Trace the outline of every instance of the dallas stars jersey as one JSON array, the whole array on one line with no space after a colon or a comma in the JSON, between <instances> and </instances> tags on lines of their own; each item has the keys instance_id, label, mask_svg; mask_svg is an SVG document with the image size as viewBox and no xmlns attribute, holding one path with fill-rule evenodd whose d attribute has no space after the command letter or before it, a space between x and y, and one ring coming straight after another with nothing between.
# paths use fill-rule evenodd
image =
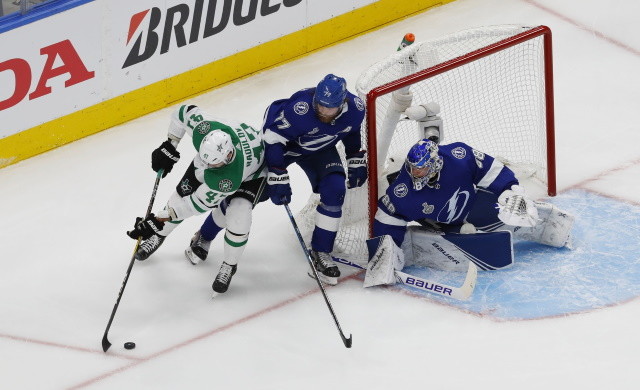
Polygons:
<instances>
[{"instance_id":1,"label":"dallas stars jersey","mask_svg":"<svg viewBox=\"0 0 640 390\"><path fill-rule=\"evenodd\" d=\"M172 208L177 219L181 220L193 215L205 212L217 206L228 196L236 192L242 182L266 176L266 171L264 167L264 150L261 132L244 123L230 120L222 120L205 113L196 106L183 105L174 113L169 130L169 138L176 143L183 137L185 133L191 136L195 148L198 152L202 141L207 134L215 130L220 130L226 133L231 137L235 149L235 158L231 163L220 168L210 168L203 162L198 154L194 157L195 175L199 185L190 195L182 197L174 196L169 202L168 206ZM193 185L191 182L183 185Z\"/></svg>"}]
</instances>

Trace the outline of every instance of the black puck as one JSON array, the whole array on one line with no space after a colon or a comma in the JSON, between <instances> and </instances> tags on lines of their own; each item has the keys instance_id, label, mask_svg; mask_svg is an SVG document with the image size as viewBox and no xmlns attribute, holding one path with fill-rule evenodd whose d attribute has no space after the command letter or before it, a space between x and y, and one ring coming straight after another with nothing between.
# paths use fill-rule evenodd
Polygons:
<instances>
[{"instance_id":1,"label":"black puck","mask_svg":"<svg viewBox=\"0 0 640 390\"><path fill-rule=\"evenodd\" d=\"M136 346L137 345L133 342L127 342L124 344L124 348L130 350L135 348Z\"/></svg>"}]
</instances>

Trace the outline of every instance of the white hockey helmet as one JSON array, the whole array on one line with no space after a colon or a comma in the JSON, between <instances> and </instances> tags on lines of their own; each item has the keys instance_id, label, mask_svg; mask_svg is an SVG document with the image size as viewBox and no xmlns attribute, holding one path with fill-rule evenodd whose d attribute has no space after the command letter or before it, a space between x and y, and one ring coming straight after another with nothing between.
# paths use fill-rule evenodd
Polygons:
<instances>
[{"instance_id":1,"label":"white hockey helmet","mask_svg":"<svg viewBox=\"0 0 640 390\"><path fill-rule=\"evenodd\" d=\"M226 133L221 130L213 130L204 137L201 143L199 151L199 157L210 167L217 168L231 163L235 159L236 153L231 137Z\"/></svg>"}]
</instances>

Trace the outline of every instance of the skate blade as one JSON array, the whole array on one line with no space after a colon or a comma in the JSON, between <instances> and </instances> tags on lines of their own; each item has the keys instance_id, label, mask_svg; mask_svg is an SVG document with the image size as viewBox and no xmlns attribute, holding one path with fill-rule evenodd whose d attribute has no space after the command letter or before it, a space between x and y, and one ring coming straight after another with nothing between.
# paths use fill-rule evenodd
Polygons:
<instances>
[{"instance_id":1,"label":"skate blade","mask_svg":"<svg viewBox=\"0 0 640 390\"><path fill-rule=\"evenodd\" d=\"M325 275L321 273L318 273L320 280L321 281L326 284L331 285L337 285L338 281L338 277L330 277ZM313 279L315 279L315 275L314 275L313 271L309 270L307 275Z\"/></svg>"},{"instance_id":2,"label":"skate blade","mask_svg":"<svg viewBox=\"0 0 640 390\"><path fill-rule=\"evenodd\" d=\"M190 249L192 248L187 248L184 253L187 259L192 265L196 265L200 263L201 261L199 257Z\"/></svg>"}]
</instances>

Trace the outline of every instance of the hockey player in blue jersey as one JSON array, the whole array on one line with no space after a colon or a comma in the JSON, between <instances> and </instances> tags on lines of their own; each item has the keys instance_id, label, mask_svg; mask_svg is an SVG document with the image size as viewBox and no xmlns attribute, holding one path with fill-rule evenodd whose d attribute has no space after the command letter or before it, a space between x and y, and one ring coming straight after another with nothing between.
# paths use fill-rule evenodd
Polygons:
<instances>
[{"instance_id":1,"label":"hockey player in blue jersey","mask_svg":"<svg viewBox=\"0 0 640 390\"><path fill-rule=\"evenodd\" d=\"M492 194L495 199L494 206L498 201L498 196L504 194L506 198L512 193L524 193L513 172L499 161L460 142L439 146L431 140L425 139L415 144L409 152L403 168L379 201L374 224L374 236L383 235L390 235L399 247L402 243L408 221L420 221L446 232L474 233L476 229L494 230L496 224L500 224L496 207L489 207L482 213L471 213L479 196L484 197L487 193ZM531 201L527 199L524 204L527 208L526 221L520 221L531 226L537 217L536 210Z\"/></svg>"},{"instance_id":2,"label":"hockey player in blue jersey","mask_svg":"<svg viewBox=\"0 0 640 390\"><path fill-rule=\"evenodd\" d=\"M288 98L274 101L266 110L263 126L268 177L267 181L269 196L276 205L289 203L292 195L287 167L293 163L298 164L306 173L313 191L320 195L320 203L316 209L317 216L311 242L311 253L314 264L322 280L330 284L336 284L340 272L331 255L341 216L346 189L361 186L367 179L365 152L362 148L360 131L365 112L365 106L362 100L347 90L345 79L328 73L316 87L300 90ZM336 147L340 140L344 145L347 161L347 176Z\"/></svg>"},{"instance_id":3,"label":"hockey player in blue jersey","mask_svg":"<svg viewBox=\"0 0 640 390\"><path fill-rule=\"evenodd\" d=\"M380 284L394 284L398 278L396 271L401 271L405 265L421 265L443 270L462 271L471 270L471 262L483 270L505 268L513 263L511 237L556 247L571 246L571 230L574 219L572 215L549 203L530 200L512 170L500 161L461 142L439 145L442 138L442 121L438 114L441 108L435 103L408 107L403 113L410 119L416 120L424 138L412 146L399 170L392 177L390 185L378 202L373 227L373 238L367 241L369 249L369 261L364 287ZM418 222L421 226L408 226L410 222Z\"/></svg>"},{"instance_id":4,"label":"hockey player in blue jersey","mask_svg":"<svg viewBox=\"0 0 640 390\"><path fill-rule=\"evenodd\" d=\"M556 247L569 246L573 216L548 203L530 201L512 170L498 160L461 142L439 146L431 140L423 139L412 147L399 174L379 200L373 228L373 237L389 235L398 248L404 242L408 222L415 221L441 232L467 234L505 230L513 231L516 237Z\"/></svg>"}]
</instances>

